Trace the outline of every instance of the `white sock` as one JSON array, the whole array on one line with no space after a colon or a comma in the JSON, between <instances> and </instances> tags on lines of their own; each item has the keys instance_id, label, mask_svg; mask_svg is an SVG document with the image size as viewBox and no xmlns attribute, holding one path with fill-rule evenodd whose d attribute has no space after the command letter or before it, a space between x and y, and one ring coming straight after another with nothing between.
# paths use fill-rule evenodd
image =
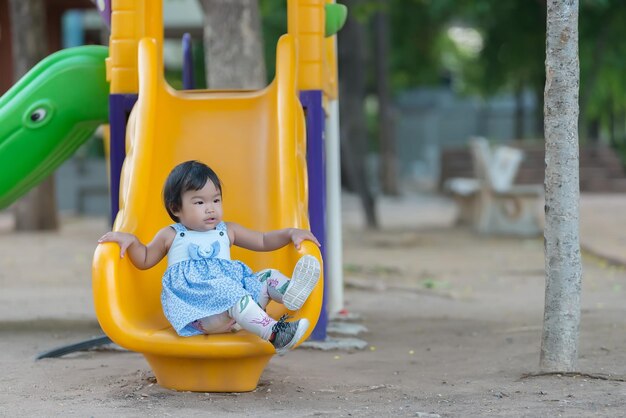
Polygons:
<instances>
[{"instance_id":1,"label":"white sock","mask_svg":"<svg viewBox=\"0 0 626 418\"><path fill-rule=\"evenodd\" d=\"M229 315L244 329L260 337L265 340L269 340L272 334L272 327L277 322L273 319L253 300L251 296L246 295L228 310Z\"/></svg>"},{"instance_id":2,"label":"white sock","mask_svg":"<svg viewBox=\"0 0 626 418\"><path fill-rule=\"evenodd\" d=\"M289 278L276 269L267 269L260 271L257 275L257 277L262 284L262 288L259 297L259 305L264 309L271 299L279 303L283 304L283 297L289 284Z\"/></svg>"}]
</instances>

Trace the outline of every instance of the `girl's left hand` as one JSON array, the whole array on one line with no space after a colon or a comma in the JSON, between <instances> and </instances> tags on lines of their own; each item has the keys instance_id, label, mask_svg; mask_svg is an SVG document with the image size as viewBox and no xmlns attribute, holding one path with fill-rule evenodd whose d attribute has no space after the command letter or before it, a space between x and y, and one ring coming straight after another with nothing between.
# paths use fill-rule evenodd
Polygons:
<instances>
[{"instance_id":1,"label":"girl's left hand","mask_svg":"<svg viewBox=\"0 0 626 418\"><path fill-rule=\"evenodd\" d=\"M318 246L322 246L317 239L310 231L302 229L292 228L290 236L292 241L297 249L300 250L301 244L303 241L308 240L314 243Z\"/></svg>"}]
</instances>

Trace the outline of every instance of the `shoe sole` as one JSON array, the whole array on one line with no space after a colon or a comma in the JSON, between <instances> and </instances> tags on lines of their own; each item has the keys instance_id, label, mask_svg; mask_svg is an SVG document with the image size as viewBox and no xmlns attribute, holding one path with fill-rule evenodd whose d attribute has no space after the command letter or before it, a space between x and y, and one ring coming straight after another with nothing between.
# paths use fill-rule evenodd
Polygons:
<instances>
[{"instance_id":1,"label":"shoe sole","mask_svg":"<svg viewBox=\"0 0 626 418\"><path fill-rule=\"evenodd\" d=\"M300 309L316 285L320 277L321 267L319 261L314 257L310 255L305 255L299 259L293 271L292 278L283 298L283 304L290 310L294 311Z\"/></svg>"},{"instance_id":2,"label":"shoe sole","mask_svg":"<svg viewBox=\"0 0 626 418\"><path fill-rule=\"evenodd\" d=\"M283 355L294 347L300 340L306 332L309 326L309 322L307 318L303 318L299 320L298 327L294 335L294 336L288 344L280 349L276 349L276 353L279 355Z\"/></svg>"}]
</instances>

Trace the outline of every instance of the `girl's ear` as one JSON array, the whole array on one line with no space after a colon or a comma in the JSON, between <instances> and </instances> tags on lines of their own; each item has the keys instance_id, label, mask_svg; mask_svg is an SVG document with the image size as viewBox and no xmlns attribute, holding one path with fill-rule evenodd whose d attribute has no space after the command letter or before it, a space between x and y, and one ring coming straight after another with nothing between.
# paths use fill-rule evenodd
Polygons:
<instances>
[{"instance_id":1,"label":"girl's ear","mask_svg":"<svg viewBox=\"0 0 626 418\"><path fill-rule=\"evenodd\" d=\"M171 204L169 208L171 213L178 218L179 218L180 210L181 209L176 206L178 205L172 204Z\"/></svg>"}]
</instances>

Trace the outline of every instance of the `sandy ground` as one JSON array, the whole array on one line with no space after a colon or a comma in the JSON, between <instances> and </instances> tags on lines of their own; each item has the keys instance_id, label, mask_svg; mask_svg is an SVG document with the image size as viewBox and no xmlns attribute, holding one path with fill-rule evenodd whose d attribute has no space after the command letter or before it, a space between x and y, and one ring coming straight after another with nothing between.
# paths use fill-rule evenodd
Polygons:
<instances>
[{"instance_id":1,"label":"sandy ground","mask_svg":"<svg viewBox=\"0 0 626 418\"><path fill-rule=\"evenodd\" d=\"M376 416L465 417L469 416L556 417L614 417L626 415L626 306L623 302L626 285L626 270L618 261L626 242L619 229L626 212L626 197L589 197L584 199L581 233L590 250L584 254L584 280L579 369L582 375L524 377L538 370L544 291L543 240L537 239L479 238L466 229L453 227L454 207L447 199L418 197L381 202L382 230L368 233L361 228L357 201L348 197L344 202L344 261L346 276L345 307L369 330L357 337L368 342L364 350L323 351L303 348L271 361L254 392L237 394L175 392L159 387L141 354L109 349L76 353L55 359L33 360L43 351L99 335L91 298L90 263L96 240L106 228L106 220L64 217L62 229L57 233L11 234L6 214L0 220L0 416L56 417L235 416L303 417L314 416ZM604 246L609 257L600 258Z\"/></svg>"}]
</instances>

